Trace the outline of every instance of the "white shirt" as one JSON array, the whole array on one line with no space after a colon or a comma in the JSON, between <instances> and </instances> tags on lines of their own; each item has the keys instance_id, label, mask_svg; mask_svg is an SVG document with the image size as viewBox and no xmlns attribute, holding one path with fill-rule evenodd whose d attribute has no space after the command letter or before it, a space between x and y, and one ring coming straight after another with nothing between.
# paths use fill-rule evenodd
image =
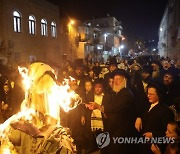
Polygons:
<instances>
[{"instance_id":1,"label":"white shirt","mask_svg":"<svg viewBox=\"0 0 180 154\"><path fill-rule=\"evenodd\" d=\"M95 102L100 105L102 105L102 101L104 94L103 92L102 94L98 95L95 94L94 97L94 102Z\"/></svg>"},{"instance_id":2,"label":"white shirt","mask_svg":"<svg viewBox=\"0 0 180 154\"><path fill-rule=\"evenodd\" d=\"M147 88L148 84L143 81L142 81L144 89L144 92L148 91L147 90Z\"/></svg>"},{"instance_id":3,"label":"white shirt","mask_svg":"<svg viewBox=\"0 0 180 154\"><path fill-rule=\"evenodd\" d=\"M103 122L102 120L91 120L91 127L92 131L94 129L102 129L103 130L104 129ZM98 109L96 109L92 111L91 118L93 118L102 119L102 115L100 110ZM100 105L102 105L102 102L104 94L103 92L102 94L98 95L95 94L94 97L94 102Z\"/></svg>"},{"instance_id":4,"label":"white shirt","mask_svg":"<svg viewBox=\"0 0 180 154\"><path fill-rule=\"evenodd\" d=\"M156 106L159 102L158 102L151 104L151 105L148 112L150 112L151 109Z\"/></svg>"}]
</instances>

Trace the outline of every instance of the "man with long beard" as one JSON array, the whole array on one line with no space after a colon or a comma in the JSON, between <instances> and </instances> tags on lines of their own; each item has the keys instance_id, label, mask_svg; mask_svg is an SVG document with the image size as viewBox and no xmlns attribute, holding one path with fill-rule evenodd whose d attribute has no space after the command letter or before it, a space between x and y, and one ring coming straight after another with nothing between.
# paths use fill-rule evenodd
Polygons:
<instances>
[{"instance_id":1,"label":"man with long beard","mask_svg":"<svg viewBox=\"0 0 180 154\"><path fill-rule=\"evenodd\" d=\"M107 120L108 126L107 130L110 134L111 139L113 138L111 137L132 137L136 135L136 132L134 124L136 119L136 111L135 106L134 97L131 91L127 86L128 75L126 71L121 69L116 71L113 74L114 79L113 88L113 92L111 100L111 102L107 102L104 106L101 106L95 103L92 103L90 108L93 109L98 109L105 113L107 116ZM128 154L136 153L136 147L132 144L127 144L123 143L119 144L114 142L112 139L109 146L107 147L109 153L117 154L121 153Z\"/></svg>"}]
</instances>

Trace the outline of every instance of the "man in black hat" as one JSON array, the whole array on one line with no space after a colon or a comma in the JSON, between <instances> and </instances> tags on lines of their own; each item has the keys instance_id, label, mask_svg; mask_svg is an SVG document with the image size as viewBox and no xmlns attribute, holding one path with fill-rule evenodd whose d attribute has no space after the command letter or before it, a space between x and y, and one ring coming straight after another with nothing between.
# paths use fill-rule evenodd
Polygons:
<instances>
[{"instance_id":1,"label":"man in black hat","mask_svg":"<svg viewBox=\"0 0 180 154\"><path fill-rule=\"evenodd\" d=\"M127 86L127 81L129 77L128 73L124 70L120 69L121 70L114 71L113 74L114 79L113 88L113 94L111 97L110 102L106 102L103 106L101 106L95 103L92 103L90 108L93 109L98 109L105 113L107 116L107 130L110 134L111 137L131 137L136 135L136 132L134 124L136 119L136 111L135 106L134 97L131 91ZM132 144L126 144L124 143L120 144L116 143L112 140L109 145L108 148L109 153L119 154L120 153L129 154L136 153L136 149L134 145Z\"/></svg>"},{"instance_id":2,"label":"man in black hat","mask_svg":"<svg viewBox=\"0 0 180 154\"><path fill-rule=\"evenodd\" d=\"M83 64L81 60L76 60L74 63L74 71L70 74L69 75L74 78L77 82L77 84L80 90L84 85L85 79Z\"/></svg>"},{"instance_id":3,"label":"man in black hat","mask_svg":"<svg viewBox=\"0 0 180 154\"><path fill-rule=\"evenodd\" d=\"M111 75L112 72L118 69L117 65L117 61L115 57L114 57L110 59L109 64L109 69L108 67L109 71L107 74L104 75L104 77L105 85L108 86L109 79Z\"/></svg>"},{"instance_id":4,"label":"man in black hat","mask_svg":"<svg viewBox=\"0 0 180 154\"><path fill-rule=\"evenodd\" d=\"M162 80L163 72L163 68L160 62L161 61L155 60L151 62L151 65L153 70L152 74L152 78L155 82L156 81L160 82Z\"/></svg>"},{"instance_id":5,"label":"man in black hat","mask_svg":"<svg viewBox=\"0 0 180 154\"><path fill-rule=\"evenodd\" d=\"M148 85L152 78L152 70L151 66L147 65L144 65L140 76L139 78L136 78L135 83L136 100L136 103L138 114L139 117L143 112L144 114L144 112L147 107L148 103L148 99L146 94ZM139 132L139 128L137 128L138 130Z\"/></svg>"},{"instance_id":6,"label":"man in black hat","mask_svg":"<svg viewBox=\"0 0 180 154\"><path fill-rule=\"evenodd\" d=\"M165 71L163 78L163 82L165 89L166 94L164 98L165 103L169 106L173 105L174 104L176 99L179 97L180 97L180 93L178 89L180 88L179 86L179 82L177 76L177 70L174 68L169 68L169 69Z\"/></svg>"}]
</instances>

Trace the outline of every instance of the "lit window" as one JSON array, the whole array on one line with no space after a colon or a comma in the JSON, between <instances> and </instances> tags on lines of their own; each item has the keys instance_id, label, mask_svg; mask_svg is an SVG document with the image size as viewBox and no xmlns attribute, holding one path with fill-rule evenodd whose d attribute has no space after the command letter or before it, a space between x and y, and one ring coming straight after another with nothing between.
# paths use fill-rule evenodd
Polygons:
<instances>
[{"instance_id":1,"label":"lit window","mask_svg":"<svg viewBox=\"0 0 180 154\"><path fill-rule=\"evenodd\" d=\"M31 15L30 17L29 15L29 33L33 35L35 34L35 21L36 23L35 17Z\"/></svg>"},{"instance_id":2,"label":"lit window","mask_svg":"<svg viewBox=\"0 0 180 154\"><path fill-rule=\"evenodd\" d=\"M56 23L55 22L51 22L51 35L52 37L56 37L57 35Z\"/></svg>"},{"instance_id":3,"label":"lit window","mask_svg":"<svg viewBox=\"0 0 180 154\"><path fill-rule=\"evenodd\" d=\"M47 36L47 21L44 19L42 19L41 22L41 35L46 36Z\"/></svg>"},{"instance_id":4,"label":"lit window","mask_svg":"<svg viewBox=\"0 0 180 154\"><path fill-rule=\"evenodd\" d=\"M14 26L14 32L21 32L21 14L19 12L15 11L13 12Z\"/></svg>"}]
</instances>

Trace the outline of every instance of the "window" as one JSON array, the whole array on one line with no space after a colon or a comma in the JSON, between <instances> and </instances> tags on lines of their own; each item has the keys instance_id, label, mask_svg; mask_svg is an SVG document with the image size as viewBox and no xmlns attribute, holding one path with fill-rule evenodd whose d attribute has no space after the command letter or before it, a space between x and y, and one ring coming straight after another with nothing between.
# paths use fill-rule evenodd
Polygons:
<instances>
[{"instance_id":1,"label":"window","mask_svg":"<svg viewBox=\"0 0 180 154\"><path fill-rule=\"evenodd\" d=\"M44 19L42 19L41 22L41 35L43 36L47 36L47 21Z\"/></svg>"},{"instance_id":2,"label":"window","mask_svg":"<svg viewBox=\"0 0 180 154\"><path fill-rule=\"evenodd\" d=\"M14 11L13 13L14 23L14 32L19 32L20 34L21 30L21 15L18 11Z\"/></svg>"},{"instance_id":3,"label":"window","mask_svg":"<svg viewBox=\"0 0 180 154\"><path fill-rule=\"evenodd\" d=\"M52 37L56 37L57 35L56 23L55 22L51 22L51 35Z\"/></svg>"},{"instance_id":4,"label":"window","mask_svg":"<svg viewBox=\"0 0 180 154\"><path fill-rule=\"evenodd\" d=\"M35 21L36 23L35 17L31 15L30 17L29 15L29 33L33 35L35 35Z\"/></svg>"}]
</instances>

